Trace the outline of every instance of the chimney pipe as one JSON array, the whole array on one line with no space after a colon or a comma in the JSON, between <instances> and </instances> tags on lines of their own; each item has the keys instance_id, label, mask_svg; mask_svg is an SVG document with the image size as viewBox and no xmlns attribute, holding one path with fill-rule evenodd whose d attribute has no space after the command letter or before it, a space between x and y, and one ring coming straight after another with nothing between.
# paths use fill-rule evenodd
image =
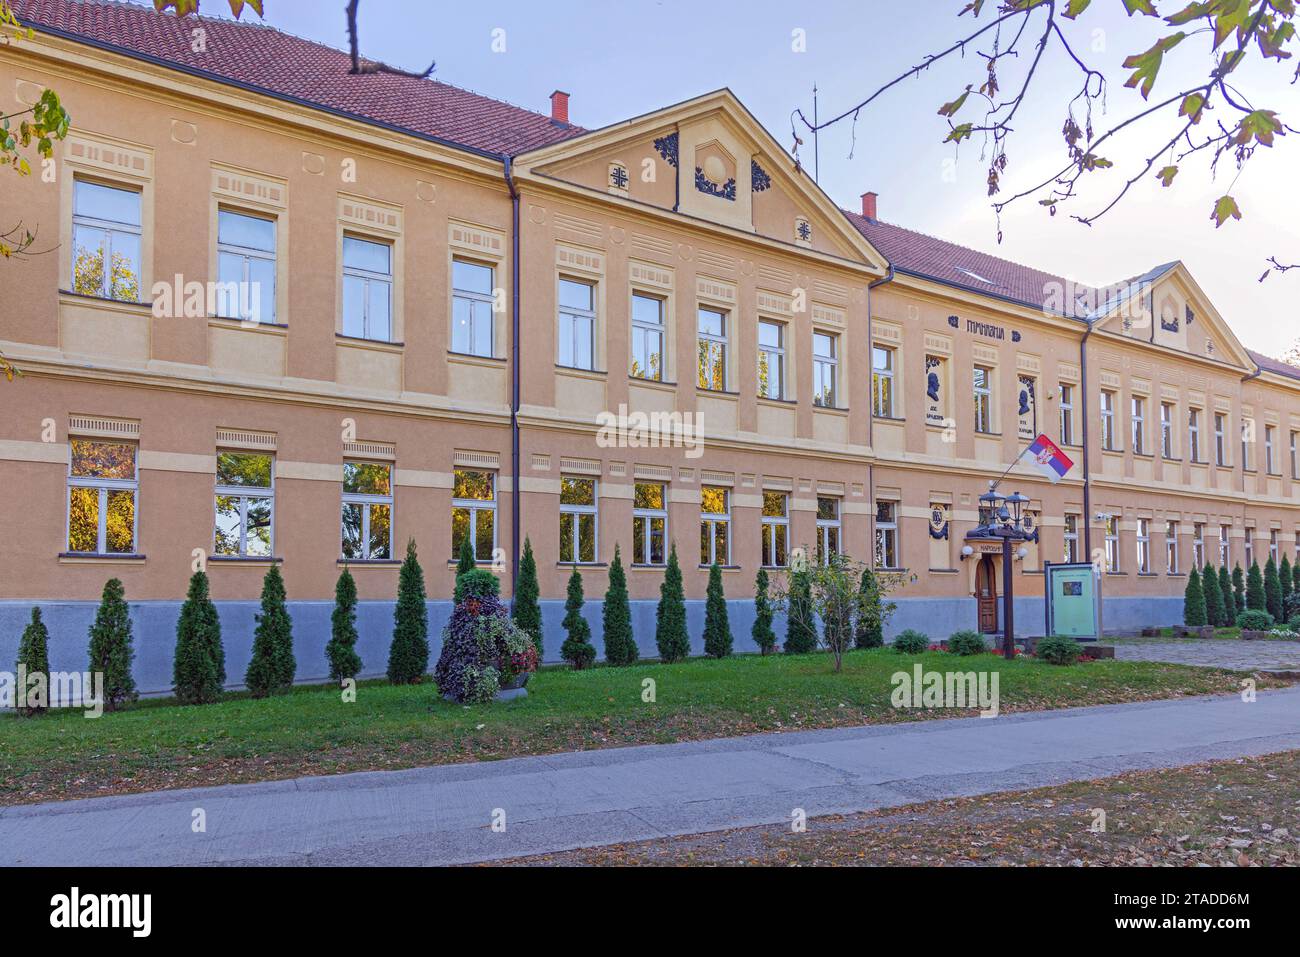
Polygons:
<instances>
[{"instance_id":1,"label":"chimney pipe","mask_svg":"<svg viewBox=\"0 0 1300 957\"><path fill-rule=\"evenodd\" d=\"M867 192L861 195L862 207L862 214L864 218L873 221L877 220L877 201L878 195L874 192Z\"/></svg>"},{"instance_id":2,"label":"chimney pipe","mask_svg":"<svg viewBox=\"0 0 1300 957\"><path fill-rule=\"evenodd\" d=\"M565 124L569 124L569 93L557 90L550 95L551 105L551 117L554 122Z\"/></svg>"}]
</instances>

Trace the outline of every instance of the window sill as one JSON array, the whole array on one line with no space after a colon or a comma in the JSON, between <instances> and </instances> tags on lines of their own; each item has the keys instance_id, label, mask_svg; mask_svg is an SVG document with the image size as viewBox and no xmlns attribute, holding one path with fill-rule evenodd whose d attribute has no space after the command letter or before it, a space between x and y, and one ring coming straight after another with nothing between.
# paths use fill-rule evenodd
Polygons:
<instances>
[{"instance_id":1,"label":"window sill","mask_svg":"<svg viewBox=\"0 0 1300 957\"><path fill-rule=\"evenodd\" d=\"M907 418L903 417L890 415L883 415L873 412L872 418L881 421L897 423L905 423Z\"/></svg>"},{"instance_id":2,"label":"window sill","mask_svg":"<svg viewBox=\"0 0 1300 957\"><path fill-rule=\"evenodd\" d=\"M396 567L403 564L402 560L390 559L372 559L362 560L341 558L336 561L336 566L350 568L354 566L359 567Z\"/></svg>"},{"instance_id":3,"label":"window sill","mask_svg":"<svg viewBox=\"0 0 1300 957\"><path fill-rule=\"evenodd\" d=\"M960 573L960 569L946 568L931 568L927 570L930 574L951 575L956 575Z\"/></svg>"},{"instance_id":4,"label":"window sill","mask_svg":"<svg viewBox=\"0 0 1300 957\"><path fill-rule=\"evenodd\" d=\"M401 351L404 347L404 343L353 336L335 332L336 340L340 345L355 346L361 348L374 348L396 352Z\"/></svg>"},{"instance_id":5,"label":"window sill","mask_svg":"<svg viewBox=\"0 0 1300 957\"><path fill-rule=\"evenodd\" d=\"M973 434L977 437L996 438L1002 438L1003 433L999 431L985 431L975 430Z\"/></svg>"},{"instance_id":6,"label":"window sill","mask_svg":"<svg viewBox=\"0 0 1300 957\"><path fill-rule=\"evenodd\" d=\"M759 395L757 399L760 405L764 404L768 404L779 407L797 407L798 401L793 399L781 398L774 398L769 396Z\"/></svg>"},{"instance_id":7,"label":"window sill","mask_svg":"<svg viewBox=\"0 0 1300 957\"><path fill-rule=\"evenodd\" d=\"M1181 464L1183 460L1181 458L1172 456L1162 456L1162 460L1167 463L1177 464Z\"/></svg>"},{"instance_id":8,"label":"window sill","mask_svg":"<svg viewBox=\"0 0 1300 957\"><path fill-rule=\"evenodd\" d=\"M631 570L650 571L664 571L667 567L666 563L664 564L635 564L635 563L628 566Z\"/></svg>"},{"instance_id":9,"label":"window sill","mask_svg":"<svg viewBox=\"0 0 1300 957\"><path fill-rule=\"evenodd\" d=\"M1134 457L1143 459L1153 461L1155 457L1153 453L1149 453L1138 451L1133 452Z\"/></svg>"},{"instance_id":10,"label":"window sill","mask_svg":"<svg viewBox=\"0 0 1300 957\"><path fill-rule=\"evenodd\" d=\"M285 560L281 557L222 556L212 555L207 558L207 563L256 566L264 566L268 567L274 564L281 564Z\"/></svg>"},{"instance_id":11,"label":"window sill","mask_svg":"<svg viewBox=\"0 0 1300 957\"><path fill-rule=\"evenodd\" d=\"M834 414L841 417L847 417L851 411L846 407L817 405L815 402L812 407L815 412Z\"/></svg>"},{"instance_id":12,"label":"window sill","mask_svg":"<svg viewBox=\"0 0 1300 957\"><path fill-rule=\"evenodd\" d=\"M735 400L739 400L739 392L727 390L719 390L697 387L697 392L700 394L722 398Z\"/></svg>"},{"instance_id":13,"label":"window sill","mask_svg":"<svg viewBox=\"0 0 1300 957\"><path fill-rule=\"evenodd\" d=\"M742 567L738 565L718 565L720 571L726 572L741 571ZM707 571L711 569L712 565L701 564L696 567L701 570Z\"/></svg>"},{"instance_id":14,"label":"window sill","mask_svg":"<svg viewBox=\"0 0 1300 957\"><path fill-rule=\"evenodd\" d=\"M491 570L493 566L493 562L490 560L476 560L475 564L476 568L486 568ZM450 567L458 565L460 559L454 557L448 559L446 564Z\"/></svg>"},{"instance_id":15,"label":"window sill","mask_svg":"<svg viewBox=\"0 0 1300 957\"><path fill-rule=\"evenodd\" d=\"M1187 577L1184 573L1174 572L1166 573L1166 577L1173 578L1184 579Z\"/></svg>"},{"instance_id":16,"label":"window sill","mask_svg":"<svg viewBox=\"0 0 1300 957\"><path fill-rule=\"evenodd\" d=\"M592 568L609 568L608 563L602 562L567 562L559 561L555 563L557 568L569 568L573 569Z\"/></svg>"},{"instance_id":17,"label":"window sill","mask_svg":"<svg viewBox=\"0 0 1300 957\"><path fill-rule=\"evenodd\" d=\"M1139 572L1136 577L1143 578L1156 578L1160 577L1159 573L1143 572Z\"/></svg>"},{"instance_id":18,"label":"window sill","mask_svg":"<svg viewBox=\"0 0 1300 957\"><path fill-rule=\"evenodd\" d=\"M606 370L587 369L580 367L569 366L556 363L555 370L557 374L592 380L605 380L609 374Z\"/></svg>"},{"instance_id":19,"label":"window sill","mask_svg":"<svg viewBox=\"0 0 1300 957\"><path fill-rule=\"evenodd\" d=\"M267 334L280 335L286 334L288 329L287 324L280 323L245 320L234 317L213 315L206 318L209 325L221 328L237 328L252 331L259 331Z\"/></svg>"},{"instance_id":20,"label":"window sill","mask_svg":"<svg viewBox=\"0 0 1300 957\"><path fill-rule=\"evenodd\" d=\"M1117 571L1108 571L1103 574L1107 577L1128 577L1127 572Z\"/></svg>"},{"instance_id":21,"label":"window sill","mask_svg":"<svg viewBox=\"0 0 1300 957\"><path fill-rule=\"evenodd\" d=\"M675 390L678 386L678 382L661 379L633 375L629 373L628 379L629 383L654 388L663 389L667 391Z\"/></svg>"},{"instance_id":22,"label":"window sill","mask_svg":"<svg viewBox=\"0 0 1300 957\"><path fill-rule=\"evenodd\" d=\"M87 553L66 552L57 554L60 564L143 564L146 560L146 555L138 553Z\"/></svg>"},{"instance_id":23,"label":"window sill","mask_svg":"<svg viewBox=\"0 0 1300 957\"><path fill-rule=\"evenodd\" d=\"M66 289L60 289L60 296L70 297L85 302L90 305L96 304L109 307L120 307L134 311L141 310L152 313L152 303L132 300L115 299L107 297L90 295Z\"/></svg>"},{"instance_id":24,"label":"window sill","mask_svg":"<svg viewBox=\"0 0 1300 957\"><path fill-rule=\"evenodd\" d=\"M448 361L477 365L494 367L506 364L508 360L504 357L490 356L484 356L447 350Z\"/></svg>"}]
</instances>

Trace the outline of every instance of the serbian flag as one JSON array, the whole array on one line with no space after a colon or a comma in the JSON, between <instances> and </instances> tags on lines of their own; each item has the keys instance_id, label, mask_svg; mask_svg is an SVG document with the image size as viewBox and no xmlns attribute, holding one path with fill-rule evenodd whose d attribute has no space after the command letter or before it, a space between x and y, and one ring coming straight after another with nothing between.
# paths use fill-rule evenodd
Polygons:
<instances>
[{"instance_id":1,"label":"serbian flag","mask_svg":"<svg viewBox=\"0 0 1300 957\"><path fill-rule=\"evenodd\" d=\"M1053 442L1045 435L1040 434L1027 450L1028 454L1042 473L1054 484L1060 481L1074 465L1073 461Z\"/></svg>"}]
</instances>

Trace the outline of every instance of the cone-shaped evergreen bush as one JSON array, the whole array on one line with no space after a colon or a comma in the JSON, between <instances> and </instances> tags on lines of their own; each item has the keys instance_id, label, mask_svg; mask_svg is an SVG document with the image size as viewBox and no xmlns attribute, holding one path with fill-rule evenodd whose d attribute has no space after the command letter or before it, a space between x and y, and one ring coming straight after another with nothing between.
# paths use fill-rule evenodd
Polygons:
<instances>
[{"instance_id":1,"label":"cone-shaped evergreen bush","mask_svg":"<svg viewBox=\"0 0 1300 957\"><path fill-rule=\"evenodd\" d=\"M1190 572L1185 590L1184 623L1188 627L1202 626L1206 624L1206 610L1205 597L1201 583L1201 577L1197 569L1193 567Z\"/></svg>"},{"instance_id":2,"label":"cone-shaped evergreen bush","mask_svg":"<svg viewBox=\"0 0 1300 957\"><path fill-rule=\"evenodd\" d=\"M683 660L689 655L690 647L686 616L683 580L674 542L671 548L668 562L661 587L656 619L656 642L661 662L671 663Z\"/></svg>"},{"instance_id":3,"label":"cone-shaped evergreen bush","mask_svg":"<svg viewBox=\"0 0 1300 957\"><path fill-rule=\"evenodd\" d=\"M44 712L48 705L49 684L48 631L43 621L40 607L33 606L31 618L21 637L18 652L16 670L20 676L21 685L15 688L15 699L21 693L25 700L19 713L29 716ZM33 682L33 675L42 676Z\"/></svg>"},{"instance_id":4,"label":"cone-shaped evergreen bush","mask_svg":"<svg viewBox=\"0 0 1300 957\"><path fill-rule=\"evenodd\" d=\"M1217 624L1223 627L1230 627L1234 624L1237 613L1236 600L1233 593L1231 575L1225 564L1220 566L1218 571L1219 587L1223 602L1223 616Z\"/></svg>"},{"instance_id":5,"label":"cone-shaped evergreen bush","mask_svg":"<svg viewBox=\"0 0 1300 957\"><path fill-rule=\"evenodd\" d=\"M1283 612L1283 620L1289 618L1289 611L1291 607L1291 600L1294 585L1292 568L1288 557L1283 555L1279 568L1279 584L1281 592L1281 605Z\"/></svg>"},{"instance_id":6,"label":"cone-shaped evergreen bush","mask_svg":"<svg viewBox=\"0 0 1300 957\"><path fill-rule=\"evenodd\" d=\"M543 652L543 640L542 619L539 601L539 587L536 563L529 538L526 537L519 567L519 577L512 606L512 616L518 626L532 637L540 658Z\"/></svg>"},{"instance_id":7,"label":"cone-shaped evergreen bush","mask_svg":"<svg viewBox=\"0 0 1300 957\"><path fill-rule=\"evenodd\" d=\"M1285 620L1277 565L1271 555L1266 564L1264 573L1265 609L1277 620Z\"/></svg>"},{"instance_id":8,"label":"cone-shaped evergreen bush","mask_svg":"<svg viewBox=\"0 0 1300 957\"><path fill-rule=\"evenodd\" d=\"M286 606L286 591L281 573L276 565L272 565L264 577L261 599L261 610L257 617L251 659L245 674L245 684L254 697L264 697L272 693L286 691L291 687L296 669L296 663L292 646L292 621Z\"/></svg>"},{"instance_id":9,"label":"cone-shaped evergreen bush","mask_svg":"<svg viewBox=\"0 0 1300 957\"><path fill-rule=\"evenodd\" d=\"M462 539L461 545L459 550L455 576L453 599L455 604L459 604L464 598L460 584L461 576L467 572L475 570L477 566L474 553L468 532Z\"/></svg>"},{"instance_id":10,"label":"cone-shaped evergreen bush","mask_svg":"<svg viewBox=\"0 0 1300 957\"><path fill-rule=\"evenodd\" d=\"M89 670L92 674L103 673L104 709L114 711L125 702L136 700L138 696L131 670L134 655L131 622L122 582L114 577L106 583L94 621L89 631Z\"/></svg>"},{"instance_id":11,"label":"cone-shaped evergreen bush","mask_svg":"<svg viewBox=\"0 0 1300 957\"><path fill-rule=\"evenodd\" d=\"M1236 611L1233 617L1234 623L1237 615L1239 615L1247 609L1245 577L1241 566L1238 562L1234 568L1232 575L1234 602L1236 606Z\"/></svg>"},{"instance_id":12,"label":"cone-shaped evergreen bush","mask_svg":"<svg viewBox=\"0 0 1300 957\"><path fill-rule=\"evenodd\" d=\"M631 664L638 659L638 650L633 634L629 596L624 568L621 562L620 549L616 543L615 555L609 571L609 581L603 607L603 637L606 661L610 664L621 665Z\"/></svg>"},{"instance_id":13,"label":"cone-shaped evergreen bush","mask_svg":"<svg viewBox=\"0 0 1300 957\"><path fill-rule=\"evenodd\" d=\"M730 630L728 613L720 566L715 562L710 567L709 577L706 594L706 611L703 640L705 654L716 659L731 656L733 645L733 638Z\"/></svg>"},{"instance_id":14,"label":"cone-shaped evergreen bush","mask_svg":"<svg viewBox=\"0 0 1300 957\"><path fill-rule=\"evenodd\" d=\"M331 615L331 638L326 647L326 652L331 680L339 683L356 677L362 669L362 662L355 649L358 636L356 629L357 590L355 580L345 566L337 581L335 605Z\"/></svg>"},{"instance_id":15,"label":"cone-shaped evergreen bush","mask_svg":"<svg viewBox=\"0 0 1300 957\"><path fill-rule=\"evenodd\" d=\"M394 630L388 659L387 676L391 684L415 684L421 682L428 668L429 648L427 633L426 591L421 567L418 560L415 541L408 540L406 555L400 570L397 601L394 613Z\"/></svg>"},{"instance_id":16,"label":"cone-shaped evergreen bush","mask_svg":"<svg viewBox=\"0 0 1300 957\"><path fill-rule=\"evenodd\" d=\"M810 576L806 569L791 570L789 577L789 592L787 598L787 630L784 652L792 654L805 654L816 650L818 640L813 607Z\"/></svg>"},{"instance_id":17,"label":"cone-shaped evergreen bush","mask_svg":"<svg viewBox=\"0 0 1300 957\"><path fill-rule=\"evenodd\" d=\"M572 664L576 670L581 670L589 666L596 658L596 650L591 641L590 627L581 613L584 601L582 576L575 568L568 582L566 604L566 613L563 623L567 636L561 647L561 657Z\"/></svg>"},{"instance_id":18,"label":"cone-shaped evergreen bush","mask_svg":"<svg viewBox=\"0 0 1300 957\"><path fill-rule=\"evenodd\" d=\"M776 637L772 626L774 615L769 593L769 579L765 570L760 569L756 575L755 588L755 620L751 630L752 638L764 656L770 654L775 646Z\"/></svg>"},{"instance_id":19,"label":"cone-shaped evergreen bush","mask_svg":"<svg viewBox=\"0 0 1300 957\"><path fill-rule=\"evenodd\" d=\"M1206 624L1218 627L1224 616L1224 606L1217 575L1213 567L1207 563L1204 568L1202 579L1202 588L1205 596L1206 614Z\"/></svg>"},{"instance_id":20,"label":"cone-shaped evergreen bush","mask_svg":"<svg viewBox=\"0 0 1300 957\"><path fill-rule=\"evenodd\" d=\"M1293 585L1293 595L1300 595L1300 560L1297 560L1293 565L1292 569Z\"/></svg>"},{"instance_id":21,"label":"cone-shaped evergreen bush","mask_svg":"<svg viewBox=\"0 0 1300 957\"><path fill-rule=\"evenodd\" d=\"M854 640L858 649L879 647L883 646L883 603L878 580L870 567L863 567L859 589L859 608Z\"/></svg>"},{"instance_id":22,"label":"cone-shaped evergreen bush","mask_svg":"<svg viewBox=\"0 0 1300 957\"><path fill-rule=\"evenodd\" d=\"M1246 609L1251 610L1267 611L1267 600L1263 577L1258 562L1253 562L1247 574L1246 595Z\"/></svg>"},{"instance_id":23,"label":"cone-shaped evergreen bush","mask_svg":"<svg viewBox=\"0 0 1300 957\"><path fill-rule=\"evenodd\" d=\"M183 704L200 704L213 702L219 698L224 687L226 675L219 616L209 596L209 585L207 575L201 571L192 574L187 595L178 620L173 679L176 698Z\"/></svg>"}]
</instances>

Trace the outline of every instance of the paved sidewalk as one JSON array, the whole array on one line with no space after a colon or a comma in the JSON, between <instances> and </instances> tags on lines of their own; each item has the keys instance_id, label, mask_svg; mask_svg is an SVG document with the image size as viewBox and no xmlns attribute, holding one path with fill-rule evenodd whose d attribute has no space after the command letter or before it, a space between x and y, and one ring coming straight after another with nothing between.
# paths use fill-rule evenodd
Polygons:
<instances>
[{"instance_id":1,"label":"paved sidewalk","mask_svg":"<svg viewBox=\"0 0 1300 957\"><path fill-rule=\"evenodd\" d=\"M803 732L564 754L555 756L154 793L0 809L0 865L141 865L246 864L395 865L460 863L788 820L796 807L816 816L1100 777L1123 772L1300 748L1300 687L1260 693L1252 704L1232 695L1003 716ZM206 814L206 832L191 830L196 808ZM493 815L504 813L505 832L492 830Z\"/></svg>"},{"instance_id":2,"label":"paved sidewalk","mask_svg":"<svg viewBox=\"0 0 1300 957\"><path fill-rule=\"evenodd\" d=\"M1300 641L1264 640L1193 639L1178 641L1166 641L1147 639L1115 641L1116 658L1126 660L1157 661L1198 666L1215 667L1241 671L1300 671Z\"/></svg>"}]
</instances>

